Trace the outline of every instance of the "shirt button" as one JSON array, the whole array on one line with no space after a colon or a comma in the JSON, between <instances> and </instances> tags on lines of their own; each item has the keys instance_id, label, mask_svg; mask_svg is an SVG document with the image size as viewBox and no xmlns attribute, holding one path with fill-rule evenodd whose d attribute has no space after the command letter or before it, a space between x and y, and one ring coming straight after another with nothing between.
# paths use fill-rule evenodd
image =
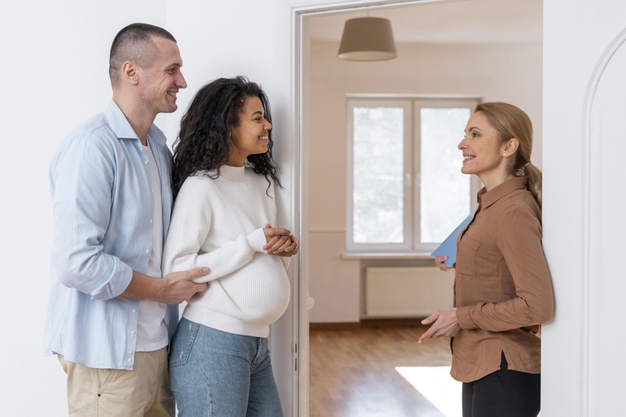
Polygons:
<instances>
[{"instance_id":1,"label":"shirt button","mask_svg":"<svg viewBox=\"0 0 626 417\"><path fill-rule=\"evenodd\" d=\"M133 309L132 312L132 313L136 314L137 313L137 309Z\"/></svg>"},{"instance_id":2,"label":"shirt button","mask_svg":"<svg viewBox=\"0 0 626 417\"><path fill-rule=\"evenodd\" d=\"M147 160L143 163L146 165L150 164L149 163L149 161Z\"/></svg>"},{"instance_id":3,"label":"shirt button","mask_svg":"<svg viewBox=\"0 0 626 417\"><path fill-rule=\"evenodd\" d=\"M134 331L133 329L131 332L131 335L135 335L136 333L135 329Z\"/></svg>"},{"instance_id":4,"label":"shirt button","mask_svg":"<svg viewBox=\"0 0 626 417\"><path fill-rule=\"evenodd\" d=\"M150 253L150 249L147 249L146 252L146 254L149 254Z\"/></svg>"},{"instance_id":5,"label":"shirt button","mask_svg":"<svg viewBox=\"0 0 626 417\"><path fill-rule=\"evenodd\" d=\"M149 222L151 225L153 223L153 219L150 219Z\"/></svg>"},{"instance_id":6,"label":"shirt button","mask_svg":"<svg viewBox=\"0 0 626 417\"><path fill-rule=\"evenodd\" d=\"M532 316L528 315L527 314L526 318L529 322L530 321L532 320Z\"/></svg>"}]
</instances>

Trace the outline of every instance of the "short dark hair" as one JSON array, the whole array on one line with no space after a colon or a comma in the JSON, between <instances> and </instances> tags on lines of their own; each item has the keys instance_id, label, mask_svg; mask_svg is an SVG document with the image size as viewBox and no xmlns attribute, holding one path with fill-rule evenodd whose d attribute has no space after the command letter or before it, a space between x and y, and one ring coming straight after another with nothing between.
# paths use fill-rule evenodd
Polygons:
<instances>
[{"instance_id":1,"label":"short dark hair","mask_svg":"<svg viewBox=\"0 0 626 417\"><path fill-rule=\"evenodd\" d=\"M164 38L176 42L176 40L171 33L160 27L144 23L133 23L121 29L115 37L111 46L109 64L109 75L112 83L115 87L118 79L118 73L122 65L126 61L130 61L135 63L141 67L149 68L154 62L156 58L156 47L151 39L154 37Z\"/></svg>"},{"instance_id":2,"label":"short dark hair","mask_svg":"<svg viewBox=\"0 0 626 417\"><path fill-rule=\"evenodd\" d=\"M196 94L182 119L178 138L174 146L172 187L176 196L186 178L207 171L214 171L209 177L216 179L220 174L220 167L228 162L232 145L230 134L232 128L239 125L246 100L251 97L258 97L263 107L266 120L271 123L271 115L269 101L261 86L241 76L233 78L220 78L202 87ZM268 182L281 186L277 176L277 166L272 156L272 130L268 130L269 140L267 153L248 155L247 162L257 175L264 175Z\"/></svg>"}]
</instances>

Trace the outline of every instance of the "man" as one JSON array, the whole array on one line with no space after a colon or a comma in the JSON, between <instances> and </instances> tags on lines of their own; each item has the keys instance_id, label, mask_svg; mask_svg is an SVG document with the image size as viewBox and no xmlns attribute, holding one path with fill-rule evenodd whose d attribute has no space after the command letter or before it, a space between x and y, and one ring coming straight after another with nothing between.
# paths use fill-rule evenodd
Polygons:
<instances>
[{"instance_id":1,"label":"man","mask_svg":"<svg viewBox=\"0 0 626 417\"><path fill-rule=\"evenodd\" d=\"M113 90L113 99L104 112L87 121L70 135L53 157L50 168L50 183L54 214L51 295L45 337L46 354L57 354L67 377L69 416L174 416L174 401L170 390L167 362L167 345L178 320L178 303L188 300L197 292L206 290L207 284L195 284L190 280L208 273L207 268L171 274L161 278L161 257L163 241L168 229L172 204L171 177L171 155L164 135L153 123L157 114L175 112L177 91L187 86L181 71L182 62L176 42L170 33L159 27L138 23L127 26L116 35L111 48L109 72Z\"/></svg>"}]
</instances>

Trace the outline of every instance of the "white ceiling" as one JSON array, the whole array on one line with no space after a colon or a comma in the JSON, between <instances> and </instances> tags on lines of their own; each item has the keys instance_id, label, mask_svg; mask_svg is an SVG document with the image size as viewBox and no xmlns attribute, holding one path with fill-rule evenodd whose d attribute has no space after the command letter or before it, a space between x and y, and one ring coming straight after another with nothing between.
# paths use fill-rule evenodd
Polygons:
<instances>
[{"instance_id":1,"label":"white ceiling","mask_svg":"<svg viewBox=\"0 0 626 417\"><path fill-rule=\"evenodd\" d=\"M305 23L310 39L320 41L340 41L345 20L358 17L382 17L391 20L395 41L399 43L411 42L424 43L542 43L542 28L543 0L449 0L446 1L423 2L406 5L361 8L347 12L343 11L307 16Z\"/></svg>"}]
</instances>

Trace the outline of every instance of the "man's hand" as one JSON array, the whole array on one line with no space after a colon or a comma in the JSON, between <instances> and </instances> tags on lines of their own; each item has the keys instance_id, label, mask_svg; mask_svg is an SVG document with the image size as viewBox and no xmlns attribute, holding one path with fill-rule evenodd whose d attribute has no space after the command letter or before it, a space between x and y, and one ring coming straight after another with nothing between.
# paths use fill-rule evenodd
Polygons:
<instances>
[{"instance_id":1,"label":"man's hand","mask_svg":"<svg viewBox=\"0 0 626 417\"><path fill-rule=\"evenodd\" d=\"M161 279L165 285L161 302L168 304L178 304L184 301L187 301L198 292L206 291L209 286L209 282L196 283L191 280L207 275L209 272L209 268L204 267L191 270L170 273Z\"/></svg>"},{"instance_id":2,"label":"man's hand","mask_svg":"<svg viewBox=\"0 0 626 417\"><path fill-rule=\"evenodd\" d=\"M422 321L422 324L426 325L433 324L419 339L418 344L430 338L447 337L453 337L460 329L456 315L456 308L448 308L444 309L438 310Z\"/></svg>"},{"instance_id":3,"label":"man's hand","mask_svg":"<svg viewBox=\"0 0 626 417\"><path fill-rule=\"evenodd\" d=\"M124 292L118 297L128 299L138 299L154 301L169 304L178 304L184 301L188 301L192 296L198 292L207 290L209 283L195 283L191 280L207 275L210 271L208 267L203 267L190 270L171 273L160 279L158 279L133 271L133 275L130 283Z\"/></svg>"}]
</instances>

